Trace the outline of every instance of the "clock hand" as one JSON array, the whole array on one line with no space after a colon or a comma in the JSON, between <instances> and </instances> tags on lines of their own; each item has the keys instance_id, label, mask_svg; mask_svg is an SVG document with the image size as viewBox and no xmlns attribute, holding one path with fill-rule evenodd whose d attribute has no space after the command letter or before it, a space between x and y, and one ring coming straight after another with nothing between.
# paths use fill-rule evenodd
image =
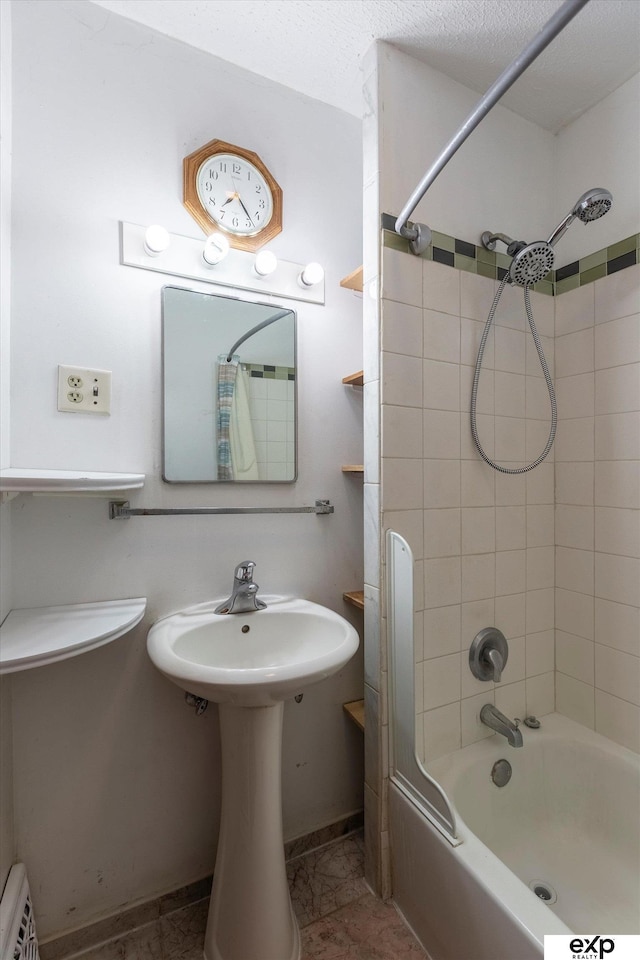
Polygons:
<instances>
[{"instance_id":1,"label":"clock hand","mask_svg":"<svg viewBox=\"0 0 640 960\"><path fill-rule=\"evenodd\" d=\"M238 202L239 202L246 216L249 220L250 221L252 226L256 226L255 225L246 207L241 199L239 195L237 195Z\"/></svg>"}]
</instances>

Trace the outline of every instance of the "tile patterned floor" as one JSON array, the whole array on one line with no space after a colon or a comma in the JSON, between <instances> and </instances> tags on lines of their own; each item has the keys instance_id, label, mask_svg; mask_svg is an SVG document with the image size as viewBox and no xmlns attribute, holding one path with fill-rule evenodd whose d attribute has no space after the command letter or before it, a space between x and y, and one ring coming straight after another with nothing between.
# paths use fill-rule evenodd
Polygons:
<instances>
[{"instance_id":1,"label":"tile patterned floor","mask_svg":"<svg viewBox=\"0 0 640 960\"><path fill-rule=\"evenodd\" d=\"M404 923L392 904L384 903L367 892L358 899L301 929L302 947L302 960L424 960L427 956ZM75 955L76 960L203 960L202 948L209 900L203 900L140 927L120 938Z\"/></svg>"}]
</instances>

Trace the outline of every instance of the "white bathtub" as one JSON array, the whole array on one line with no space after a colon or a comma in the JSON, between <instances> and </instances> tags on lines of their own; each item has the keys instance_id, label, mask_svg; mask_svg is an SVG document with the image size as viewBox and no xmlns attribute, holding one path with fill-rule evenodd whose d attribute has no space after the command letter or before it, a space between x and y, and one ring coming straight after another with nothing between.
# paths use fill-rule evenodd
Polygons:
<instances>
[{"instance_id":1,"label":"white bathtub","mask_svg":"<svg viewBox=\"0 0 640 960\"><path fill-rule=\"evenodd\" d=\"M427 770L446 791L455 810L459 847L453 845L428 823L410 800L393 783L390 788L390 825L392 841L394 900L434 960L539 960L543 955L544 934L594 933L623 934L640 933L640 756L559 715L544 716L540 730L523 729L524 747L512 749L502 736L493 736L429 764ZM494 762L504 757L514 768L508 785L498 788L490 777ZM528 887L530 881L543 881L557 894L557 902L546 904Z\"/></svg>"}]
</instances>

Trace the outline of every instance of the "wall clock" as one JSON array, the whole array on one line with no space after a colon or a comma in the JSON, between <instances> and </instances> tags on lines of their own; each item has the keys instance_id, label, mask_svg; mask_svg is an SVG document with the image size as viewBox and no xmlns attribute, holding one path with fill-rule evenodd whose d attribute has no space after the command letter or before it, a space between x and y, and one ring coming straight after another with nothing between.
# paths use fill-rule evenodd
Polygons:
<instances>
[{"instance_id":1,"label":"wall clock","mask_svg":"<svg viewBox=\"0 0 640 960\"><path fill-rule=\"evenodd\" d=\"M206 234L219 230L225 233L231 246L248 251L256 250L282 231L282 190L258 155L254 152L220 140L212 140L184 159L183 164L184 205Z\"/></svg>"}]
</instances>

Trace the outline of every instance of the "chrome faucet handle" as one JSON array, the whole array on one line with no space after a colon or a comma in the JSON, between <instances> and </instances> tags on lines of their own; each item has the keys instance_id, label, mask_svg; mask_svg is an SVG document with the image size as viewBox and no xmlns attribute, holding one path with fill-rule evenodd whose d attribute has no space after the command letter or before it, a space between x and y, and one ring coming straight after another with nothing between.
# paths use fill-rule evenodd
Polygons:
<instances>
[{"instance_id":1,"label":"chrome faucet handle","mask_svg":"<svg viewBox=\"0 0 640 960\"><path fill-rule=\"evenodd\" d=\"M242 582L249 583L253 581L253 571L255 567L255 562L248 560L246 560L237 565L234 574L235 579Z\"/></svg>"},{"instance_id":2,"label":"chrome faucet handle","mask_svg":"<svg viewBox=\"0 0 640 960\"><path fill-rule=\"evenodd\" d=\"M484 656L489 662L493 669L493 678L494 682L501 682L502 675L502 671L504 667L504 661L501 652L496 648L490 648L485 651Z\"/></svg>"}]
</instances>

